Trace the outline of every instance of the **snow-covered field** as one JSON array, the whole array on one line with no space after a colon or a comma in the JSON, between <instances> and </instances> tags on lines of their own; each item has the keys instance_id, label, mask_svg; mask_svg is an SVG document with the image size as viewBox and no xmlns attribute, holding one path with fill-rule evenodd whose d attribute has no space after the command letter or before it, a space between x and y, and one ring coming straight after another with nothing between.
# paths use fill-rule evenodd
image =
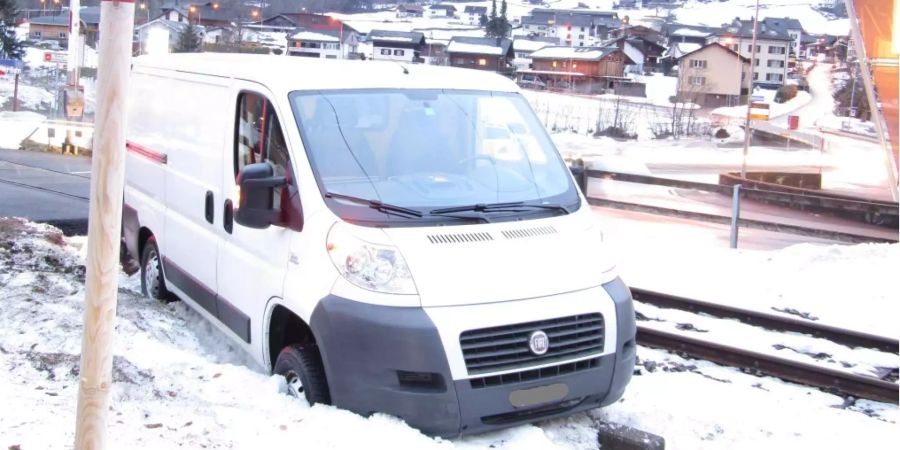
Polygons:
<instances>
[{"instance_id":1,"label":"snow-covered field","mask_svg":"<svg viewBox=\"0 0 900 450\"><path fill-rule=\"evenodd\" d=\"M366 418L333 407L309 405L286 395L282 379L264 374L198 315L178 302L165 305L138 296L138 278L121 275L109 430L110 448L263 448L289 445L302 448L481 449L597 449L597 420L624 423L665 437L671 449L736 448L854 448L862 435L865 442L890 442L896 433L897 406L865 401L848 402L834 395L769 378L760 378L702 361L687 360L656 350L639 347L640 364L623 400L607 408L552 421L448 441L430 438L384 414ZM0 219L0 391L0 446L43 449L70 448L73 438L82 314L84 238L63 238L56 229L9 219ZM691 249L691 265L682 264L686 243L657 236L635 236L629 241L611 237L611 250L622 258L621 271L627 282L644 287L667 287L678 293L721 295L742 291L760 305L783 303L805 308L824 321L846 309L870 310L871 331L888 330L897 314L888 297L897 288L889 270L900 262L900 245L798 247L766 252L715 250L703 245ZM863 366L896 366L896 356L852 351L792 336L787 344L805 351L825 351ZM643 314L673 322L693 321L695 327L737 339L750 335L713 319L691 318L638 305ZM763 332L765 344L777 341L780 335Z\"/></svg>"}]
</instances>

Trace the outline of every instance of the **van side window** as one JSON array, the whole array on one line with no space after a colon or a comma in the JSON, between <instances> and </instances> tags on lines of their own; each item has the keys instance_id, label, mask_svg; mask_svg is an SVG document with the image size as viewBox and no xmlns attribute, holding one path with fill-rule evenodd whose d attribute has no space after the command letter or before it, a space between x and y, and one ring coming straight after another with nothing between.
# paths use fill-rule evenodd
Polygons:
<instances>
[{"instance_id":1,"label":"van side window","mask_svg":"<svg viewBox=\"0 0 900 450\"><path fill-rule=\"evenodd\" d=\"M282 131L279 120L271 103L263 96L251 93L242 93L238 100L234 169L236 181L239 172L245 165L262 162L269 162L274 166L275 176L287 176L290 184L290 161L288 149ZM285 193L283 188L277 188L275 192L274 207L279 210Z\"/></svg>"}]
</instances>

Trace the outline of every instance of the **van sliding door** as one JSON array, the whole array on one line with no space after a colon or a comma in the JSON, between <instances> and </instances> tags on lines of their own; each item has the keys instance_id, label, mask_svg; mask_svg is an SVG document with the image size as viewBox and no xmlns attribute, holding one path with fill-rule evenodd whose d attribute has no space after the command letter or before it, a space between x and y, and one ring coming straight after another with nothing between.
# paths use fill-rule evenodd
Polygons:
<instances>
[{"instance_id":1,"label":"van sliding door","mask_svg":"<svg viewBox=\"0 0 900 450\"><path fill-rule=\"evenodd\" d=\"M284 176L293 184L291 160L278 112L264 89L251 83L241 82L247 84L238 93L229 109L234 113L234 144L223 158L225 163L222 189L225 195L225 221L220 229L221 239L217 266L219 289L217 300L218 316L221 322L251 347L251 353L258 356L262 347L258 341L262 337L263 315L269 298L281 296L292 231L280 226L270 226L265 229L255 229L242 226L232 219L239 202L238 173L248 164L266 162L272 165L276 175ZM289 187L275 188L273 203L276 209L283 211L288 205L287 194Z\"/></svg>"}]
</instances>

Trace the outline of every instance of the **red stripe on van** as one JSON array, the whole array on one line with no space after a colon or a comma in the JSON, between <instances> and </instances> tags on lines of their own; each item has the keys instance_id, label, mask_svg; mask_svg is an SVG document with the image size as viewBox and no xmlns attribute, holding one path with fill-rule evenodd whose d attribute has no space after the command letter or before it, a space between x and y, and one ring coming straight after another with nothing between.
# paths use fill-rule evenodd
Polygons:
<instances>
[{"instance_id":1,"label":"red stripe on van","mask_svg":"<svg viewBox=\"0 0 900 450\"><path fill-rule=\"evenodd\" d=\"M155 162L162 164L167 164L167 155L164 153L156 152L131 142L126 142L126 149L129 151L140 155Z\"/></svg>"}]
</instances>

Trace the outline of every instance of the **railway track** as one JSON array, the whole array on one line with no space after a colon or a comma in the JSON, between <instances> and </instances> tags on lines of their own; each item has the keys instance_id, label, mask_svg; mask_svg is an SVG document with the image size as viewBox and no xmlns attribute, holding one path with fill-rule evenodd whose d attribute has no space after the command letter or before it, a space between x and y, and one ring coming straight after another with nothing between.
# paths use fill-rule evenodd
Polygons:
<instances>
[{"instance_id":1,"label":"railway track","mask_svg":"<svg viewBox=\"0 0 900 450\"><path fill-rule=\"evenodd\" d=\"M638 325L637 339L640 344L743 369L755 374L772 376L848 396L898 404L898 384L871 376L867 376L807 363L792 360L675 333ZM869 348L891 353L898 353L898 340L819 324L811 322L659 293L636 288L631 289L635 301L650 304L658 307L675 309L722 318L735 319L747 324L775 331L800 333L826 339L839 344L859 348Z\"/></svg>"}]
</instances>

